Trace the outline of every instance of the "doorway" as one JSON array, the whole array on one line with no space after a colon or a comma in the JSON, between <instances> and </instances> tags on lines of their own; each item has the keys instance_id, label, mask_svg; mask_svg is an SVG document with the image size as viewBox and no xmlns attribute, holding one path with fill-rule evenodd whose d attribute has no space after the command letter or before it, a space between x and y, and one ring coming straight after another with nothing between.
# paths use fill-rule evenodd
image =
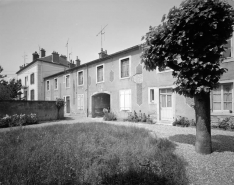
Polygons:
<instances>
[{"instance_id":1,"label":"doorway","mask_svg":"<svg viewBox=\"0 0 234 185\"><path fill-rule=\"evenodd\" d=\"M159 91L160 107L160 119L163 120L173 120L173 115L172 94L172 88L169 88L165 89L160 89Z\"/></svg>"},{"instance_id":2,"label":"doorway","mask_svg":"<svg viewBox=\"0 0 234 185\"><path fill-rule=\"evenodd\" d=\"M103 109L105 108L106 109L109 111L110 111L110 94L104 93L99 93L92 96L92 117L103 117L104 115Z\"/></svg>"}]
</instances>

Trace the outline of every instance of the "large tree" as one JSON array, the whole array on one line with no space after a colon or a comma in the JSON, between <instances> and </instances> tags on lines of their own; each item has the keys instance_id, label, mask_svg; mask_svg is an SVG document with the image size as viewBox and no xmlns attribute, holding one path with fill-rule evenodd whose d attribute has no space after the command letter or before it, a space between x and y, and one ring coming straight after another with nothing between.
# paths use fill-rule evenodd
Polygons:
<instances>
[{"instance_id":1,"label":"large tree","mask_svg":"<svg viewBox=\"0 0 234 185\"><path fill-rule=\"evenodd\" d=\"M150 27L149 32L142 38L145 39L143 46L142 60L147 70L154 70L158 67L159 70L164 70L167 66L173 69L172 75L176 78L175 83L176 87L173 91L185 96L194 97L196 118L196 137L195 150L199 153L208 154L212 152L211 141L210 105L210 91L215 88L221 76L226 70L219 65L223 60L223 53L226 49L225 46L232 35L234 22L234 13L233 9L226 1L216 0L184 0L178 8L174 7L169 11L168 16L164 15L161 24L155 27Z\"/></svg>"},{"instance_id":2,"label":"large tree","mask_svg":"<svg viewBox=\"0 0 234 185\"><path fill-rule=\"evenodd\" d=\"M7 76L5 75L1 75L1 73L3 70L3 69L0 65L0 100L12 100L18 98L18 96L22 94L21 92L21 88L22 86L20 81L19 80L11 79L10 81L6 81L4 78Z\"/></svg>"}]
</instances>

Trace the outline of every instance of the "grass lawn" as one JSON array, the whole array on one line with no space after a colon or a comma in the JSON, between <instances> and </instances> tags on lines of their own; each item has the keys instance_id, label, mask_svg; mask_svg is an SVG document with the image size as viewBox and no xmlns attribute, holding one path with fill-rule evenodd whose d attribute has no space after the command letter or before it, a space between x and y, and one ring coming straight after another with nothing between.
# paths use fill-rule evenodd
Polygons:
<instances>
[{"instance_id":1,"label":"grass lawn","mask_svg":"<svg viewBox=\"0 0 234 185\"><path fill-rule=\"evenodd\" d=\"M103 123L83 123L85 124L63 125L58 125L32 129L20 129L0 133L0 184L58 184L74 184L95 185L99 184L112 185L120 185L124 184L133 185L142 184L140 185L165 184L182 185L188 183L185 172L185 164L184 160L174 154L175 144L165 139L161 139L153 138L146 130L138 128L110 125Z\"/></svg>"}]
</instances>

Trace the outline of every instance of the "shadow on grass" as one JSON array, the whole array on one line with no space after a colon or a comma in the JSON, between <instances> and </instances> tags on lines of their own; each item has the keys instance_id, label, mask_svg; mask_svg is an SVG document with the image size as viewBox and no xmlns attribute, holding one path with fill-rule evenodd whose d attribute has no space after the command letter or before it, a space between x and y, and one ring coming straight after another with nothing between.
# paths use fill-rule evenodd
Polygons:
<instances>
[{"instance_id":1,"label":"shadow on grass","mask_svg":"<svg viewBox=\"0 0 234 185\"><path fill-rule=\"evenodd\" d=\"M212 138L212 145L213 151L218 152L222 152L229 151L234 152L234 147L233 142L234 144L234 138L233 136L221 135L213 135ZM181 135L176 135L169 137L170 140L175 142L182 143L186 144L195 145L196 136L192 134L185 135L183 134L179 134Z\"/></svg>"}]
</instances>

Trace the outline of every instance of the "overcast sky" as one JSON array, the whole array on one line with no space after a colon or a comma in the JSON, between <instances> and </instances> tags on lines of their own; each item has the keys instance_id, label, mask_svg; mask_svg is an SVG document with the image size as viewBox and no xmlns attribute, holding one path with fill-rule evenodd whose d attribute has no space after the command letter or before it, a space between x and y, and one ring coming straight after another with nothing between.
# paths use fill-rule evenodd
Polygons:
<instances>
[{"instance_id":1,"label":"overcast sky","mask_svg":"<svg viewBox=\"0 0 234 185\"><path fill-rule=\"evenodd\" d=\"M150 25L153 26L160 24L163 14L168 13L169 9L174 6L178 6L183 0L75 0L49 0L45 1L39 0L26 0L22 1L0 0L0 64L4 69L3 74L7 74L9 77L14 75L19 70L19 66L24 64L24 52L27 56L26 63L32 62L32 53L36 51L39 52L39 47L46 49L46 55L50 55L54 51L67 56L67 52L66 43L69 38L68 47L71 59L75 60L77 55L83 64L84 63L97 59L101 48L101 40L100 36L95 36L100 32L101 28L108 24L105 30L105 34L103 37L103 48L109 54L134 46L141 43L141 37L147 32Z\"/></svg>"}]
</instances>

